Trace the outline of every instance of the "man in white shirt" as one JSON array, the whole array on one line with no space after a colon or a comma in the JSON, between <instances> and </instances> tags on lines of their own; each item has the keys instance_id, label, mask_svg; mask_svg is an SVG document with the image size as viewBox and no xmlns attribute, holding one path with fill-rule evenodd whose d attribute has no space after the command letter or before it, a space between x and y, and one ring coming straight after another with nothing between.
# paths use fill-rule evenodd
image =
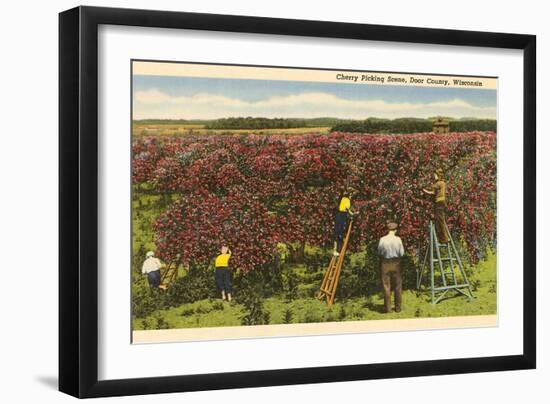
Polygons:
<instances>
[{"instance_id":1,"label":"man in white shirt","mask_svg":"<svg viewBox=\"0 0 550 404\"><path fill-rule=\"evenodd\" d=\"M150 251L146 253L146 258L143 264L142 269L142 273L147 276L149 284L152 288L159 288L161 280L160 270L162 266L163 266L161 262L158 258L154 257L154 252Z\"/></svg>"},{"instance_id":2,"label":"man in white shirt","mask_svg":"<svg viewBox=\"0 0 550 404\"><path fill-rule=\"evenodd\" d=\"M387 314L391 309L391 298L392 280L395 297L395 311L400 313L401 309L402 279L401 274L401 258L404 254L404 248L400 237L395 235L398 227L396 223L391 222L387 225L389 230L388 234L380 239L378 247L378 253L381 259L381 276L384 293L384 307Z\"/></svg>"}]
</instances>

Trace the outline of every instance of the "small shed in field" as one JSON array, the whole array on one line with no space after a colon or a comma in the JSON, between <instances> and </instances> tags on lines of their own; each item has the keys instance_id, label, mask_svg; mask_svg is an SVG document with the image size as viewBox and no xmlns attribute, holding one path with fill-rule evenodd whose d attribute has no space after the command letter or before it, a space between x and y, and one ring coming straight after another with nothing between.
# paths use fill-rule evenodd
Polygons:
<instances>
[{"instance_id":1,"label":"small shed in field","mask_svg":"<svg viewBox=\"0 0 550 404\"><path fill-rule=\"evenodd\" d=\"M437 118L434 122L433 127L433 132L436 133L449 133L449 121L445 119L441 118Z\"/></svg>"}]
</instances>

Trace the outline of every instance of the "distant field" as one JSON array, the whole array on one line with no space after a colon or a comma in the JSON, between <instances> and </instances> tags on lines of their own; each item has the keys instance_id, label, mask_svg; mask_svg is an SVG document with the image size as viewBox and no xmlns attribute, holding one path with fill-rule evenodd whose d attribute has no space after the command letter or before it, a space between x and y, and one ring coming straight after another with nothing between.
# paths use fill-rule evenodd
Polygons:
<instances>
[{"instance_id":1,"label":"distant field","mask_svg":"<svg viewBox=\"0 0 550 404\"><path fill-rule=\"evenodd\" d=\"M330 127L312 127L290 128L282 129L278 128L262 129L206 129L204 125L196 124L150 124L134 123L132 127L132 135L137 137L142 136L183 136L191 134L195 135L200 134L286 134L323 133L330 133Z\"/></svg>"},{"instance_id":2,"label":"distant field","mask_svg":"<svg viewBox=\"0 0 550 404\"><path fill-rule=\"evenodd\" d=\"M204 125L196 124L148 124L134 123L132 126L132 135L135 136L172 136L183 135L193 131L193 133L197 133L196 131L204 128Z\"/></svg>"}]
</instances>

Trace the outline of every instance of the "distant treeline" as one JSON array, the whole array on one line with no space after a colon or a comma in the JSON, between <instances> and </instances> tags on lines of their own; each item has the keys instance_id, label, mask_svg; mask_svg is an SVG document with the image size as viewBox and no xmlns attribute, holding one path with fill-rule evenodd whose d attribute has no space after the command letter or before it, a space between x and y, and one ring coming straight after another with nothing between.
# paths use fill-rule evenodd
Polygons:
<instances>
[{"instance_id":1,"label":"distant treeline","mask_svg":"<svg viewBox=\"0 0 550 404\"><path fill-rule=\"evenodd\" d=\"M402 118L392 119L370 118L363 120L353 120L328 117L310 118L275 118L253 117L230 117L212 120L178 120L158 119L136 120L135 123L146 124L191 125L203 125L205 129L279 129L302 128L329 127L334 131L364 133L408 133L429 132L433 130L434 121L438 118L434 117L425 119L415 118ZM496 120L466 118L460 119L444 118L449 124L449 131L454 132L485 131L496 131Z\"/></svg>"},{"instance_id":2,"label":"distant treeline","mask_svg":"<svg viewBox=\"0 0 550 404\"><path fill-rule=\"evenodd\" d=\"M358 120L338 123L332 127L332 131L364 133L407 133L432 132L435 119L401 118L391 120L387 119L370 118L362 121ZM450 132L488 131L492 131L496 132L496 120L480 119L463 119L459 120L448 120Z\"/></svg>"},{"instance_id":3,"label":"distant treeline","mask_svg":"<svg viewBox=\"0 0 550 404\"><path fill-rule=\"evenodd\" d=\"M455 132L483 131L490 131L497 132L497 120L492 120L486 119L482 120L478 119L479 120L464 120L450 121L450 131Z\"/></svg>"},{"instance_id":4,"label":"distant treeline","mask_svg":"<svg viewBox=\"0 0 550 404\"><path fill-rule=\"evenodd\" d=\"M211 121L207 120L197 120L175 119L143 119L141 120L134 120L133 123L145 125L204 125Z\"/></svg>"},{"instance_id":5,"label":"distant treeline","mask_svg":"<svg viewBox=\"0 0 550 404\"><path fill-rule=\"evenodd\" d=\"M209 121L205 126L206 129L286 129L293 128L316 127L331 127L345 121L334 118L315 118L311 119L293 118L274 118L252 117L230 117Z\"/></svg>"}]
</instances>

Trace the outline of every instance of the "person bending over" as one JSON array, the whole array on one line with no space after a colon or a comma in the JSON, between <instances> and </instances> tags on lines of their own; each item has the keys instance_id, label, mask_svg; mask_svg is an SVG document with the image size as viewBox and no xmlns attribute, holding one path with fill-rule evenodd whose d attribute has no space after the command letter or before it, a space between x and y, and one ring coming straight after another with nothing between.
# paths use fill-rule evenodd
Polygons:
<instances>
[{"instance_id":1,"label":"person bending over","mask_svg":"<svg viewBox=\"0 0 550 404\"><path fill-rule=\"evenodd\" d=\"M142 266L142 274L147 275L148 282L151 288L160 288L161 277L160 270L163 266L160 260L154 256L154 251L150 251L146 253L146 258Z\"/></svg>"}]
</instances>

